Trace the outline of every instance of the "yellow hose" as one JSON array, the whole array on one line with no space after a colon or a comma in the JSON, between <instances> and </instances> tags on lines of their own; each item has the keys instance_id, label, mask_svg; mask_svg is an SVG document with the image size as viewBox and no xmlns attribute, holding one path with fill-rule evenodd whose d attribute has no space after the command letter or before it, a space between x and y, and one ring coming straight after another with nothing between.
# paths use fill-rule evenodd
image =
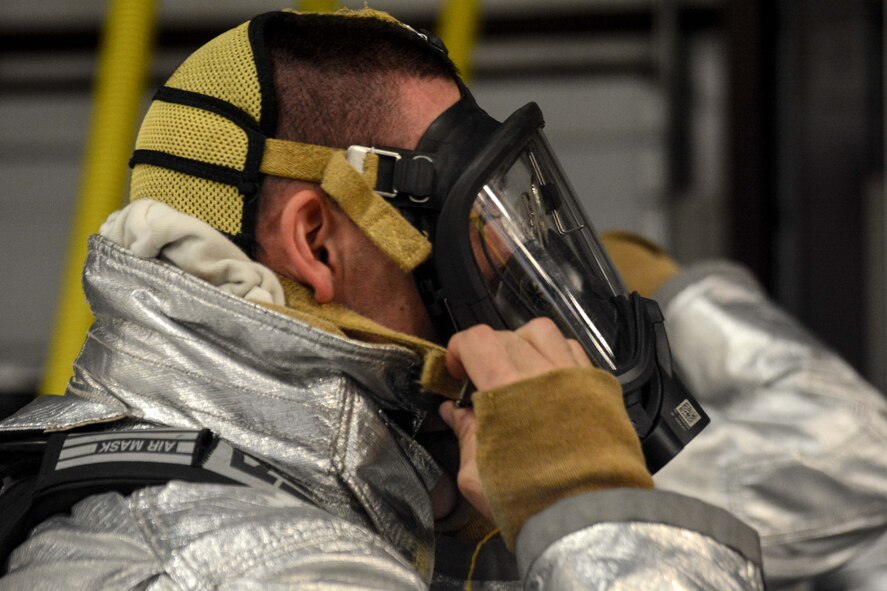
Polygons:
<instances>
[{"instance_id":1,"label":"yellow hose","mask_svg":"<svg viewBox=\"0 0 887 591\"><path fill-rule=\"evenodd\" d=\"M81 271L86 255L87 236L96 232L107 216L121 205L126 193L129 174L127 163L132 151L136 127L141 111L150 64L156 16L155 0L110 0L99 52L97 75L84 170L79 193L56 314L56 322L40 392L46 394L63 394L72 372L72 363L79 351L92 320L80 283Z\"/></svg>"},{"instance_id":2,"label":"yellow hose","mask_svg":"<svg viewBox=\"0 0 887 591\"><path fill-rule=\"evenodd\" d=\"M481 20L480 2L476 0L448 0L440 13L438 23L438 35L448 48L450 58L460 70L463 81L467 84L471 77L473 61L473 54L479 32Z\"/></svg>"}]
</instances>

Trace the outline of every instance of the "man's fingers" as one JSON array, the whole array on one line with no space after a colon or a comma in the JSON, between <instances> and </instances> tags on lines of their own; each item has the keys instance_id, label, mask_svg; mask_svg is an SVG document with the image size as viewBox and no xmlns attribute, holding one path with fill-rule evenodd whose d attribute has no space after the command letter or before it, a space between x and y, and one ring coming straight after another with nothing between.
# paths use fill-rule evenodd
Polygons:
<instances>
[{"instance_id":1,"label":"man's fingers","mask_svg":"<svg viewBox=\"0 0 887 591\"><path fill-rule=\"evenodd\" d=\"M593 367L593 365L584 349L579 342L574 339L568 339L567 342L572 352L574 360L576 361L576 365L580 367Z\"/></svg>"},{"instance_id":2,"label":"man's fingers","mask_svg":"<svg viewBox=\"0 0 887 591\"><path fill-rule=\"evenodd\" d=\"M456 413L464 411L466 414L469 409L458 409L452 401L448 401L441 404L439 408L439 413L445 424L459 436L460 430L464 429L464 419L460 417L460 418L457 422Z\"/></svg>"},{"instance_id":3,"label":"man's fingers","mask_svg":"<svg viewBox=\"0 0 887 591\"><path fill-rule=\"evenodd\" d=\"M477 441L476 436L476 419L473 409L458 409L451 400L442 404L439 409L440 416L456 435L459 443L460 453L460 466L457 478L457 486L462 494L478 511L489 519L493 519L489 503L485 495L478 470L476 460Z\"/></svg>"},{"instance_id":4,"label":"man's fingers","mask_svg":"<svg viewBox=\"0 0 887 591\"><path fill-rule=\"evenodd\" d=\"M449 372L458 379L469 378L479 390L487 390L539 375L559 368L588 367L592 365L579 343L570 339L566 339L552 320L545 318L536 318L516 331L496 331L485 325L478 325L454 335L448 344L446 362Z\"/></svg>"},{"instance_id":5,"label":"man's fingers","mask_svg":"<svg viewBox=\"0 0 887 591\"><path fill-rule=\"evenodd\" d=\"M452 401L447 401L440 406L439 413L444 422L453 430L458 440L460 452L460 471L459 480L464 479L467 475L462 473L467 469L476 473L475 459L476 453L476 418L473 409L458 409Z\"/></svg>"},{"instance_id":6,"label":"man's fingers","mask_svg":"<svg viewBox=\"0 0 887 591\"><path fill-rule=\"evenodd\" d=\"M447 348L446 365L451 374L458 378L469 377L478 389L485 390L515 382L522 377L515 364L512 353L507 350L502 340L502 334L485 325L478 325L458 333L451 338Z\"/></svg>"},{"instance_id":7,"label":"man's fingers","mask_svg":"<svg viewBox=\"0 0 887 591\"><path fill-rule=\"evenodd\" d=\"M515 334L530 344L555 368L575 367L579 364L574 351L555 323L549 318L535 318L517 330Z\"/></svg>"},{"instance_id":8,"label":"man's fingers","mask_svg":"<svg viewBox=\"0 0 887 591\"><path fill-rule=\"evenodd\" d=\"M447 370L452 376L458 380L466 380L468 377L466 370L462 363L461 356L461 351L458 347L454 347L453 344L455 337L452 338L446 352L445 363Z\"/></svg>"}]
</instances>

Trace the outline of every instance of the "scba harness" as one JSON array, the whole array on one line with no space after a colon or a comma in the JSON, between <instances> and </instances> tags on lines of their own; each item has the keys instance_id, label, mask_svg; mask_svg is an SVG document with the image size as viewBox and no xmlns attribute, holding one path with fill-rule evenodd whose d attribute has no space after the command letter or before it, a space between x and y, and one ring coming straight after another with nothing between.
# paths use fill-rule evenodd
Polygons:
<instances>
[{"instance_id":1,"label":"scba harness","mask_svg":"<svg viewBox=\"0 0 887 591\"><path fill-rule=\"evenodd\" d=\"M188 430L151 428L107 431L68 432L0 441L0 544L0 574L6 574L9 554L23 542L32 528L51 515L68 512L79 501L89 496L106 492L128 494L145 487L164 484L176 479L189 482L239 485L280 492L303 500L307 498L300 486L267 464L219 439L209 430Z\"/></svg>"}]
</instances>

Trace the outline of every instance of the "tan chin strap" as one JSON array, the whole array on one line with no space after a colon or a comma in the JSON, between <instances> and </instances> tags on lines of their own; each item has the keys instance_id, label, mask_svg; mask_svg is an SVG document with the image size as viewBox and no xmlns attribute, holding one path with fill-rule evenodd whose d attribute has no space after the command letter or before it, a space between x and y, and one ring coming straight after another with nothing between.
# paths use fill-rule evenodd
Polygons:
<instances>
[{"instance_id":1,"label":"tan chin strap","mask_svg":"<svg viewBox=\"0 0 887 591\"><path fill-rule=\"evenodd\" d=\"M394 344L406 347L420 354L423 359L423 369L418 381L423 390L452 399L459 399L465 382L453 378L446 369L446 350L439 346L423 339L389 329L345 307L334 303L326 304L318 304L308 288L281 275L277 275L283 288L286 306L277 306L270 304L262 304L267 307L333 334L343 335L368 342Z\"/></svg>"},{"instance_id":2,"label":"tan chin strap","mask_svg":"<svg viewBox=\"0 0 887 591\"><path fill-rule=\"evenodd\" d=\"M267 139L260 169L261 173L319 184L322 189L334 199L350 219L364 232L366 236L403 270L409 272L427 259L431 252L431 245L425 237L400 215L398 211L373 191L378 165L378 155L367 154L364 163L364 173L359 172L346 160L346 151L319 146L275 139Z\"/></svg>"}]
</instances>

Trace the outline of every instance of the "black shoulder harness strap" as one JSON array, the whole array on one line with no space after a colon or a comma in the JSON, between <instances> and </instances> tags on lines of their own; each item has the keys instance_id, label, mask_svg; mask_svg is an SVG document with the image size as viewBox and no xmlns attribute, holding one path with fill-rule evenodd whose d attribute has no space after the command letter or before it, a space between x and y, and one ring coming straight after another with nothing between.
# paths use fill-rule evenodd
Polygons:
<instances>
[{"instance_id":1,"label":"black shoulder harness strap","mask_svg":"<svg viewBox=\"0 0 887 591\"><path fill-rule=\"evenodd\" d=\"M11 456L34 455L34 462L19 461L13 475L5 477L0 492L0 574L5 573L8 556L26 537L31 528L53 514L66 512L79 501L91 495L111 491L128 494L138 489L175 480L194 482L231 484L280 491L303 499L307 497L296 484L265 463L216 438L209 430L182 430L159 428L95 432L57 433L34 440L0 443L0 463L9 465Z\"/></svg>"}]
</instances>

